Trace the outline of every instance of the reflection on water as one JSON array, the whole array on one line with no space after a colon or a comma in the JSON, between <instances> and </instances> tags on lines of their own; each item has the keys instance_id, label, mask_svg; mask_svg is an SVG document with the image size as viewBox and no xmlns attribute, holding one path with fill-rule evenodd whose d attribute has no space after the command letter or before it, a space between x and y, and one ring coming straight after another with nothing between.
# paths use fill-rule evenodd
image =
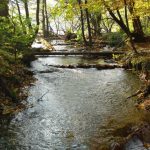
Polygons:
<instances>
[{"instance_id":1,"label":"reflection on water","mask_svg":"<svg viewBox=\"0 0 150 150\"><path fill-rule=\"evenodd\" d=\"M51 57L46 57L40 58L37 60L41 63L43 64L41 65L66 65L71 64L69 65L84 64L100 64L104 63L104 60L100 59L85 58L78 56L61 56L57 57L49 56Z\"/></svg>"},{"instance_id":2,"label":"reflection on water","mask_svg":"<svg viewBox=\"0 0 150 150\"><path fill-rule=\"evenodd\" d=\"M124 124L137 122L141 119L142 113L138 112L133 106L135 102L132 100L126 101L126 98L136 91L140 84L140 83L136 75L122 69L104 70L99 71L95 69L56 69L58 70L51 73L38 73L34 76L38 79L35 83L35 85L30 88L30 93L27 101L31 107L20 113L12 120L9 126L1 126L0 145L0 149L21 150L64 150L68 149L79 150L89 150L102 149L101 147L103 143L110 144L117 139L112 134L114 130ZM100 60L88 60L79 58L75 59L74 57L50 57L46 58L40 58L32 63L32 67L33 71L39 71L53 68L47 65L53 64L65 64L88 63L100 63L104 61Z\"/></svg>"}]
</instances>

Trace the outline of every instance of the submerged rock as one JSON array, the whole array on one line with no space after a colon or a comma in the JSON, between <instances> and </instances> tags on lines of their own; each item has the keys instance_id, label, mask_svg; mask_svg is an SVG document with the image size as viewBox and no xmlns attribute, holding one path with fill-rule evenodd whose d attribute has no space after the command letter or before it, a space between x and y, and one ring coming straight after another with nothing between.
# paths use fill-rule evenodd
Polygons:
<instances>
[{"instance_id":1,"label":"submerged rock","mask_svg":"<svg viewBox=\"0 0 150 150\"><path fill-rule=\"evenodd\" d=\"M136 136L133 137L133 138L129 140L125 146L125 150L146 150L146 149L143 145L142 141Z\"/></svg>"},{"instance_id":2,"label":"submerged rock","mask_svg":"<svg viewBox=\"0 0 150 150\"><path fill-rule=\"evenodd\" d=\"M111 144L111 150L122 150L122 147L119 143L115 142Z\"/></svg>"},{"instance_id":3,"label":"submerged rock","mask_svg":"<svg viewBox=\"0 0 150 150\"><path fill-rule=\"evenodd\" d=\"M51 68L49 69L40 71L37 73L42 73L40 74L44 73L48 73L59 72L60 70L56 68Z\"/></svg>"}]
</instances>

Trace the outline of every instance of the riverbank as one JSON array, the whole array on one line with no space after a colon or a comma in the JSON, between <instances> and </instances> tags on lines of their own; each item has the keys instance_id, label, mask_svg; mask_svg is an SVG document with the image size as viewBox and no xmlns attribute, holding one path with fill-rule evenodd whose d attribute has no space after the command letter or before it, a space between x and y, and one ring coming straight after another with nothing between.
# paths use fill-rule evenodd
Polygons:
<instances>
[{"instance_id":1,"label":"riverbank","mask_svg":"<svg viewBox=\"0 0 150 150\"><path fill-rule=\"evenodd\" d=\"M12 54L4 50L0 50L0 67L1 65L0 72L0 115L3 116L10 116L15 114L22 110L26 107L23 103L23 99L24 100L27 98L28 94L27 89L31 84L34 80L33 75L33 73L27 69L27 68L20 59L16 60Z\"/></svg>"},{"instance_id":2,"label":"riverbank","mask_svg":"<svg viewBox=\"0 0 150 150\"><path fill-rule=\"evenodd\" d=\"M134 144L137 145L137 148L142 149L149 149L150 147L150 121L149 117L150 109L150 59L149 44L147 47L142 44L137 44L136 47L140 49L139 50L137 54L130 52L127 53L126 56L122 57L116 57L117 61L118 61L123 65L125 69L134 71L139 76L139 80L141 80L141 85L134 94L128 97L127 101L133 100L131 99L135 97L135 107L141 111L145 112L145 114L141 121L138 123L126 125L115 131L115 135L119 136L124 137L121 142L113 144L113 148L116 150L125 148L128 149L135 149Z\"/></svg>"}]
</instances>

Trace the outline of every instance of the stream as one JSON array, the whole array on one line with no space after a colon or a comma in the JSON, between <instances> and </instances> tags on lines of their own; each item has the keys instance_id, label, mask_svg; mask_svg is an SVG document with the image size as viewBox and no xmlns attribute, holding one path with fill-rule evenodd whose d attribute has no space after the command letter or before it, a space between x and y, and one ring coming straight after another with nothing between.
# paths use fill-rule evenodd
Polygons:
<instances>
[{"instance_id":1,"label":"stream","mask_svg":"<svg viewBox=\"0 0 150 150\"><path fill-rule=\"evenodd\" d=\"M114 135L116 130L125 126L125 125L137 123L141 121L144 115L142 111L137 110L134 106L135 103L134 98L126 100L126 98L136 92L141 84L137 75L130 71L126 71L122 69L102 70L98 70L93 68L89 69L60 69L48 65L78 64L98 64L105 63L103 59L91 59L87 58L70 56L48 57L41 57L39 56L37 60L33 61L31 70L34 71L36 80L33 86L29 87L29 95L27 101L27 105L32 106L16 115L9 123L0 121L0 150L100 150L104 149L105 145L109 146L113 143L122 139L122 137ZM145 150L140 140L137 138L129 141L124 148L126 150ZM74 49L68 45L56 45L55 50L69 49Z\"/></svg>"}]
</instances>

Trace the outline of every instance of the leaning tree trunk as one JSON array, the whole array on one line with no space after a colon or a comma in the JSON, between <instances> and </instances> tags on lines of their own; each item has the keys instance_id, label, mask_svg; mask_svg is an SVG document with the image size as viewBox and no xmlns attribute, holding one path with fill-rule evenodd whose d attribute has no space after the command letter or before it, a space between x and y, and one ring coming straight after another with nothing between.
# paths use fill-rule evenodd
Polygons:
<instances>
[{"instance_id":1,"label":"leaning tree trunk","mask_svg":"<svg viewBox=\"0 0 150 150\"><path fill-rule=\"evenodd\" d=\"M110 15L113 19L120 27L127 35L129 38L129 40L131 44L132 49L134 53L138 53L135 46L134 42L132 38L132 35L129 28L126 26L123 20L119 11L118 9L117 12L118 17L116 17L116 16L110 8L106 6L108 11Z\"/></svg>"},{"instance_id":2,"label":"leaning tree trunk","mask_svg":"<svg viewBox=\"0 0 150 150\"><path fill-rule=\"evenodd\" d=\"M7 0L0 0L0 17L8 17L9 15L9 10L8 5L9 1Z\"/></svg>"}]
</instances>

